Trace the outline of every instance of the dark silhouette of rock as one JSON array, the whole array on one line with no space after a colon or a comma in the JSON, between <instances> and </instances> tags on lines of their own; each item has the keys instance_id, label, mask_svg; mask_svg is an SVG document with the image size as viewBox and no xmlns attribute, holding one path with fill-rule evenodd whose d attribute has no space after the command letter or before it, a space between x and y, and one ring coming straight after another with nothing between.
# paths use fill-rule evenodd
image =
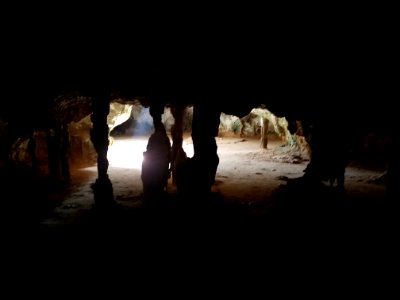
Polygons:
<instances>
[{"instance_id":1,"label":"dark silhouette of rock","mask_svg":"<svg viewBox=\"0 0 400 300\"><path fill-rule=\"evenodd\" d=\"M171 144L164 127L161 122L156 125L154 133L150 137L148 141L147 149L143 154L142 170L141 177L143 184L143 192L147 198L156 197L161 195L165 192L170 174Z\"/></svg>"}]
</instances>

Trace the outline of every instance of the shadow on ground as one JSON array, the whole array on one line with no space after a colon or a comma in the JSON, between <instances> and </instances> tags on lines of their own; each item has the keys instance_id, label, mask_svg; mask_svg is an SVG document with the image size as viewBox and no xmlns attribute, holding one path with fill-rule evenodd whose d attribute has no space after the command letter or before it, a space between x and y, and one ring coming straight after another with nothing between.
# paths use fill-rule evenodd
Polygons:
<instances>
[{"instance_id":1,"label":"shadow on ground","mask_svg":"<svg viewBox=\"0 0 400 300\"><path fill-rule=\"evenodd\" d=\"M226 251L234 251L254 249L276 248L295 249L301 245L321 244L327 243L334 247L353 247L381 242L395 232L395 208L385 203L383 199L350 197L345 193L321 184L311 184L300 178L290 180L276 191L273 197L252 205L234 203L217 193L180 196L176 194L167 194L155 199L146 199L139 197L128 199L119 199L116 205L101 209L96 207L82 211L71 221L50 226L39 222L32 217L20 222L20 229L26 233L29 240L34 239L36 244L62 249L73 248L99 250L109 247L114 250L126 250L144 252L156 250L178 252L189 249L211 249L220 248ZM128 202L136 205L126 205Z\"/></svg>"}]
</instances>

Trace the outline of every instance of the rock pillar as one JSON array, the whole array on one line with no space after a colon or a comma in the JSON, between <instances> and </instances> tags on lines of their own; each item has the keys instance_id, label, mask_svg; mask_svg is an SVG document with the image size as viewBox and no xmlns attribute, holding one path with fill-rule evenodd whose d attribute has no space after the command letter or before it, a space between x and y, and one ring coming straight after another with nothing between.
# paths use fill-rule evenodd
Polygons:
<instances>
[{"instance_id":1,"label":"rock pillar","mask_svg":"<svg viewBox=\"0 0 400 300\"><path fill-rule=\"evenodd\" d=\"M178 103L171 106L171 112L174 118L174 124L171 129L172 140L171 161L172 180L173 184L176 184L178 179L176 173L177 166L182 160L186 160L187 157L185 152L183 149L183 116L186 106Z\"/></svg>"},{"instance_id":2,"label":"rock pillar","mask_svg":"<svg viewBox=\"0 0 400 300\"><path fill-rule=\"evenodd\" d=\"M208 105L205 103L197 103L194 107L194 111L192 125L192 137L194 149L194 155L192 159L192 169L194 173L192 179L192 193L207 193L211 191L211 188L215 180L216 171L219 163L219 158L217 154L217 146L215 138L218 134L221 112L219 108Z\"/></svg>"},{"instance_id":3,"label":"rock pillar","mask_svg":"<svg viewBox=\"0 0 400 300\"><path fill-rule=\"evenodd\" d=\"M102 207L115 204L112 184L108 176L108 169L109 163L107 157L109 142L109 128L107 122L107 117L109 113L109 97L105 94L98 94L92 98L92 113L91 118L92 124L92 128L90 132L91 140L97 153L97 163L98 177L96 181L92 186L94 194L95 205L98 207Z\"/></svg>"},{"instance_id":4,"label":"rock pillar","mask_svg":"<svg viewBox=\"0 0 400 300\"><path fill-rule=\"evenodd\" d=\"M264 149L267 149L268 141L267 135L268 133L268 129L269 121L267 118L261 117L261 134L260 143L260 147Z\"/></svg>"}]
</instances>

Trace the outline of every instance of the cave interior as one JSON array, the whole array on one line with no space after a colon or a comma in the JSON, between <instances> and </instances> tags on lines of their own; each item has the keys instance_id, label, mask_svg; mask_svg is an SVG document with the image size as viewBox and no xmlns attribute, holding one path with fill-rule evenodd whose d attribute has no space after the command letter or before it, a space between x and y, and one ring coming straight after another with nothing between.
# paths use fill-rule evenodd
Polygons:
<instances>
[{"instance_id":1,"label":"cave interior","mask_svg":"<svg viewBox=\"0 0 400 300\"><path fill-rule=\"evenodd\" d=\"M0 118L1 140L0 167L5 220L27 240L45 244L57 244L62 248L80 244L90 247L109 241L126 246L133 239L137 245L153 236L152 245L173 241L176 247L189 238L189 245L228 245L243 248L243 244L257 248L265 238L294 246L299 240L308 241L323 236L341 244L382 239L393 233L399 195L399 165L396 111L393 107L392 78L387 69L390 61L366 59L371 57L372 50L361 52L358 46L346 52L331 48L320 51L277 49L266 55L241 48L230 54L197 51L196 56L166 51L161 57L154 50L142 55L146 51L121 53L115 50L100 62L90 48L77 48L70 45L59 52L59 57L54 60L47 58L48 50L26 56L19 56L15 63L3 69L4 89ZM283 144L304 142L310 158L303 176L286 182L268 204L248 210L247 205L231 206L224 199L224 195L212 192L220 159L216 139L221 133L221 116L232 116L241 121L249 120L254 109L265 109L275 118L285 118L287 124L280 133ZM132 129L133 107L138 106L147 109L153 123L146 128L151 131L166 126L164 111L168 109L173 118L170 128L166 128L171 138L171 175L178 193L165 193L162 179L154 181L154 173L144 174L140 209L118 205L108 172L109 166L107 153L117 135ZM76 221L56 229L42 224L62 204L65 196L79 179L74 177L73 169L89 164L96 165L96 179L91 183L92 197L88 200L92 208ZM369 159L383 166L385 191L382 197L362 202L346 196L345 170L348 162ZM193 157L186 157L182 151L182 134L187 131L193 142ZM365 137L372 137L375 152L365 155ZM339 187L332 189L324 183L328 179L336 180ZM257 118L269 126L275 125L271 118ZM231 124L234 136L240 137L240 130ZM188 108L193 109L189 122L185 119ZM262 140L267 148L267 133Z\"/></svg>"}]
</instances>

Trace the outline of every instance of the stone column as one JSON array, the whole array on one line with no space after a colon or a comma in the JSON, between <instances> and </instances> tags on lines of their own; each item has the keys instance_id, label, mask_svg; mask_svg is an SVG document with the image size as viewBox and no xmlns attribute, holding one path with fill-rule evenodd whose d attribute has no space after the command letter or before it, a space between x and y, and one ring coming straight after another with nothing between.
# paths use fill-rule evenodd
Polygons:
<instances>
[{"instance_id":1,"label":"stone column","mask_svg":"<svg viewBox=\"0 0 400 300\"><path fill-rule=\"evenodd\" d=\"M149 112L153 119L154 129L162 123L162 117L161 117L164 112L164 104L161 104L157 102L161 100L155 100L154 103L151 104Z\"/></svg>"},{"instance_id":2,"label":"stone column","mask_svg":"<svg viewBox=\"0 0 400 300\"><path fill-rule=\"evenodd\" d=\"M267 118L261 117L260 116L261 120L261 134L260 143L260 147L264 149L267 149L268 139L267 137L268 131L269 120Z\"/></svg>"},{"instance_id":3,"label":"stone column","mask_svg":"<svg viewBox=\"0 0 400 300\"><path fill-rule=\"evenodd\" d=\"M115 204L112 184L108 176L108 169L109 163L107 157L109 142L109 128L107 122L107 117L109 113L110 104L108 95L105 93L95 95L92 99L92 113L91 118L92 124L92 128L90 132L91 140L97 153L97 163L98 177L96 181L92 186L94 194L95 205L98 207L110 206Z\"/></svg>"},{"instance_id":4,"label":"stone column","mask_svg":"<svg viewBox=\"0 0 400 300\"><path fill-rule=\"evenodd\" d=\"M150 106L150 113L153 119L154 127L154 132L149 138L142 164L142 168L141 177L143 185L143 190L145 198L150 201L160 199L164 196L167 189L170 172L171 146L170 141L163 124L161 116L164 111L164 105L159 103L155 103Z\"/></svg>"},{"instance_id":5,"label":"stone column","mask_svg":"<svg viewBox=\"0 0 400 300\"><path fill-rule=\"evenodd\" d=\"M180 103L176 103L171 106L171 112L174 118L174 123L171 129L172 141L171 159L172 181L175 185L177 180L176 175L176 168L180 160L187 158L182 146L183 142L183 116L186 106Z\"/></svg>"},{"instance_id":6,"label":"stone column","mask_svg":"<svg viewBox=\"0 0 400 300\"><path fill-rule=\"evenodd\" d=\"M219 163L219 158L217 154L217 146L215 138L218 134L221 112L219 108L208 105L205 103L197 103L194 107L192 126L192 137L194 149L194 155L192 161L192 165L194 178L192 178L193 189L193 193L199 192L200 193L209 193L214 182L217 168Z\"/></svg>"}]
</instances>

